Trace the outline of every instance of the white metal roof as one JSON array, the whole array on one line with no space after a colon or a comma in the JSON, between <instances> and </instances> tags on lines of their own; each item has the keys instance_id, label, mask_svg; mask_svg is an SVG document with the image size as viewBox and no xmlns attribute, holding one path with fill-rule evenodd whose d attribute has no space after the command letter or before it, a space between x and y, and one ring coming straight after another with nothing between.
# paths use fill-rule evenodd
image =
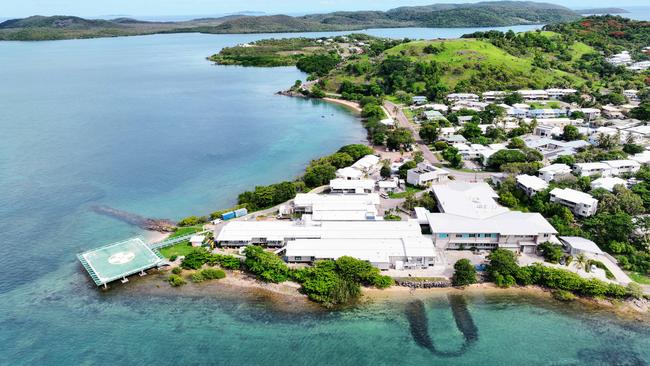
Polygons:
<instances>
[{"instance_id":1,"label":"white metal roof","mask_svg":"<svg viewBox=\"0 0 650 366\"><path fill-rule=\"evenodd\" d=\"M354 178L358 179L362 177L364 173L361 171L357 169L350 167L345 167L347 168L342 168L337 170L336 172L336 176L339 177L347 177Z\"/></svg>"},{"instance_id":2,"label":"white metal roof","mask_svg":"<svg viewBox=\"0 0 650 366\"><path fill-rule=\"evenodd\" d=\"M362 158L353 164L352 167L353 168L366 171L372 168L377 165L380 161L380 157L373 155L367 155Z\"/></svg>"},{"instance_id":3,"label":"white metal roof","mask_svg":"<svg viewBox=\"0 0 650 366\"><path fill-rule=\"evenodd\" d=\"M216 236L216 241L250 241L254 238L264 238L277 241L300 238L317 239L359 239L364 238L368 239L397 238L421 235L421 229L416 219L406 221L328 221L307 223L286 221L232 221L227 223Z\"/></svg>"},{"instance_id":4,"label":"white metal roof","mask_svg":"<svg viewBox=\"0 0 650 366\"><path fill-rule=\"evenodd\" d=\"M539 177L527 175L517 175L516 178L517 182L526 188L532 189L536 191L541 191L548 188L548 183Z\"/></svg>"},{"instance_id":5,"label":"white metal roof","mask_svg":"<svg viewBox=\"0 0 650 366\"><path fill-rule=\"evenodd\" d=\"M555 188L550 192L552 196L554 196L566 201L576 203L580 203L590 205L595 205L598 201L589 194L568 188L563 189Z\"/></svg>"},{"instance_id":6,"label":"white metal roof","mask_svg":"<svg viewBox=\"0 0 650 366\"><path fill-rule=\"evenodd\" d=\"M625 160L612 160L604 161L602 162L614 168L631 167L639 167L640 165L638 161L623 159Z\"/></svg>"},{"instance_id":7,"label":"white metal roof","mask_svg":"<svg viewBox=\"0 0 650 366\"><path fill-rule=\"evenodd\" d=\"M575 237L563 236L559 237L562 242L574 249L580 250L592 253L599 254L603 253L601 249L592 241L581 237Z\"/></svg>"},{"instance_id":8,"label":"white metal roof","mask_svg":"<svg viewBox=\"0 0 650 366\"><path fill-rule=\"evenodd\" d=\"M509 211L504 213L486 218L473 218L450 214L442 213L427 213L428 220L433 233L476 233L508 235L537 235L545 233L549 234L553 234L557 233L553 226L539 213L526 213L515 211Z\"/></svg>"},{"instance_id":9,"label":"white metal roof","mask_svg":"<svg viewBox=\"0 0 650 366\"><path fill-rule=\"evenodd\" d=\"M565 164L553 164L539 170L539 172L543 173L550 172L558 173L565 172L570 172L571 170L569 166Z\"/></svg>"},{"instance_id":10,"label":"white metal roof","mask_svg":"<svg viewBox=\"0 0 650 366\"><path fill-rule=\"evenodd\" d=\"M616 177L602 177L591 182L591 187L594 189L602 188L611 192L616 185L620 185L627 186L627 181L623 179Z\"/></svg>"},{"instance_id":11,"label":"white metal roof","mask_svg":"<svg viewBox=\"0 0 650 366\"><path fill-rule=\"evenodd\" d=\"M440 207L443 212L467 217L482 218L488 217L500 214L508 211L508 209L499 205L495 199L499 197L487 183L476 183L454 182L443 185L437 185L432 188Z\"/></svg>"},{"instance_id":12,"label":"white metal roof","mask_svg":"<svg viewBox=\"0 0 650 366\"><path fill-rule=\"evenodd\" d=\"M337 259L343 256L349 256L374 263L386 263L390 262L390 257L435 257L436 253L433 243L428 239L422 236L417 237L413 237L386 239L356 239L352 240L346 239L317 239L313 240L305 239L299 239L288 242L286 248L286 256L291 257L311 257L320 258Z\"/></svg>"},{"instance_id":13,"label":"white metal roof","mask_svg":"<svg viewBox=\"0 0 650 366\"><path fill-rule=\"evenodd\" d=\"M368 205L378 205L380 201L379 195L374 193L370 194L350 195L334 194L299 193L294 199L294 205L298 207L308 207L321 204L322 205L328 204L335 205L342 207L349 205L355 205L359 204Z\"/></svg>"},{"instance_id":14,"label":"white metal roof","mask_svg":"<svg viewBox=\"0 0 650 366\"><path fill-rule=\"evenodd\" d=\"M331 189L367 189L372 190L375 185L375 181L367 179L353 180L339 179L331 180L329 184Z\"/></svg>"}]
</instances>

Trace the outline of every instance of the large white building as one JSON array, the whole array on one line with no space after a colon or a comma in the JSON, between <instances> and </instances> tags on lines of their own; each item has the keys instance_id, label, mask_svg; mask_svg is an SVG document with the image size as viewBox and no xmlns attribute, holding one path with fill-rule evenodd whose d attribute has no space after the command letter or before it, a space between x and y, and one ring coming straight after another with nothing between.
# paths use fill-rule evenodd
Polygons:
<instances>
[{"instance_id":1,"label":"large white building","mask_svg":"<svg viewBox=\"0 0 650 366\"><path fill-rule=\"evenodd\" d=\"M594 215L597 210L598 201L590 195L586 193L567 188L564 189L556 188L550 192L550 201L568 207L576 215L584 217L588 217Z\"/></svg>"},{"instance_id":2,"label":"large white building","mask_svg":"<svg viewBox=\"0 0 650 366\"><path fill-rule=\"evenodd\" d=\"M447 180L449 175L449 172L445 170L424 162L419 164L418 164L416 168L407 171L407 183L416 186L426 186L443 182Z\"/></svg>"},{"instance_id":3,"label":"large white building","mask_svg":"<svg viewBox=\"0 0 650 366\"><path fill-rule=\"evenodd\" d=\"M495 202L498 196L490 186L484 183L451 183L446 185L434 187L433 191L438 202L439 213L432 213L422 209L416 210L420 224L430 226L434 243L438 249L489 249L502 248L529 253L533 253L536 246L551 239L556 231L540 214L511 211Z\"/></svg>"},{"instance_id":4,"label":"large white building","mask_svg":"<svg viewBox=\"0 0 650 366\"><path fill-rule=\"evenodd\" d=\"M295 213L313 213L319 210L328 210L332 211L349 208L350 207L358 207L377 206L380 202L379 194L369 194L347 195L329 194L329 195L309 193L298 193L293 201L294 209Z\"/></svg>"},{"instance_id":5,"label":"large white building","mask_svg":"<svg viewBox=\"0 0 650 366\"><path fill-rule=\"evenodd\" d=\"M411 237L372 239L300 239L289 241L286 246L285 260L289 263L310 263L315 261L328 259L335 260L343 256L349 256L370 262L374 266L382 270L395 269L399 270L406 269L422 269L435 266L436 251L431 240L420 235Z\"/></svg>"},{"instance_id":6,"label":"large white building","mask_svg":"<svg viewBox=\"0 0 650 366\"><path fill-rule=\"evenodd\" d=\"M445 213L466 217L482 218L510 211L506 208L497 204L498 194L486 183L474 183L452 182L448 184L435 186L431 189L437 201L439 211Z\"/></svg>"},{"instance_id":7,"label":"large white building","mask_svg":"<svg viewBox=\"0 0 650 366\"><path fill-rule=\"evenodd\" d=\"M307 263L322 259L336 259L346 255L368 261L380 269L423 269L434 265L436 250L431 240L422 235L420 225L414 220L407 221L323 221L319 222L309 221L232 221L225 225L219 232L215 232L216 243L224 246L237 247L249 245L260 245L285 249L285 258L288 262Z\"/></svg>"}]
</instances>

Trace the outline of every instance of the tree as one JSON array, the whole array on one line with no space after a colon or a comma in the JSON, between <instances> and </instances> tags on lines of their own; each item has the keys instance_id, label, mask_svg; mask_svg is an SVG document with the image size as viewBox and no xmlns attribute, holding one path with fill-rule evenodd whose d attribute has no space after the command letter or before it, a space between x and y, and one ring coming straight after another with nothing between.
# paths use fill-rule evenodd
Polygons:
<instances>
[{"instance_id":1,"label":"tree","mask_svg":"<svg viewBox=\"0 0 650 366\"><path fill-rule=\"evenodd\" d=\"M564 127L563 132L562 139L565 141L570 141L579 140L581 137L578 128L572 125L568 125Z\"/></svg>"},{"instance_id":2,"label":"tree","mask_svg":"<svg viewBox=\"0 0 650 366\"><path fill-rule=\"evenodd\" d=\"M372 148L368 146L361 144L352 144L341 147L338 152L345 153L352 157L353 161L356 161L367 155L372 155L374 152Z\"/></svg>"},{"instance_id":3,"label":"tree","mask_svg":"<svg viewBox=\"0 0 650 366\"><path fill-rule=\"evenodd\" d=\"M383 178L387 178L391 177L392 173L392 169L391 168L390 163L384 163L381 168L380 171L380 176Z\"/></svg>"},{"instance_id":4,"label":"tree","mask_svg":"<svg viewBox=\"0 0 650 366\"><path fill-rule=\"evenodd\" d=\"M388 132L386 144L388 148L396 150L403 148L409 147L414 141L413 137L409 129L403 128L398 128Z\"/></svg>"},{"instance_id":5,"label":"tree","mask_svg":"<svg viewBox=\"0 0 650 366\"><path fill-rule=\"evenodd\" d=\"M288 279L289 269L285 263L276 255L270 252L265 251L264 249L258 246L246 246L244 252L246 258L244 264L247 270L265 282L281 283Z\"/></svg>"},{"instance_id":6,"label":"tree","mask_svg":"<svg viewBox=\"0 0 650 366\"><path fill-rule=\"evenodd\" d=\"M455 286L466 286L477 282L476 277L476 272L475 268L468 259L459 259L454 265L455 272L452 278L452 284Z\"/></svg>"},{"instance_id":7,"label":"tree","mask_svg":"<svg viewBox=\"0 0 650 366\"><path fill-rule=\"evenodd\" d=\"M525 143L522 138L517 137L515 137L511 139L507 146L510 149L521 149L526 147Z\"/></svg>"},{"instance_id":8,"label":"tree","mask_svg":"<svg viewBox=\"0 0 650 366\"><path fill-rule=\"evenodd\" d=\"M347 167L353 164L355 160L348 154L347 153L337 152L325 158L325 160L338 169L342 168Z\"/></svg>"},{"instance_id":9,"label":"tree","mask_svg":"<svg viewBox=\"0 0 650 366\"><path fill-rule=\"evenodd\" d=\"M483 124L492 124L496 121L499 121L506 116L506 109L496 104L488 104L483 111L479 112L479 115Z\"/></svg>"},{"instance_id":10,"label":"tree","mask_svg":"<svg viewBox=\"0 0 650 366\"><path fill-rule=\"evenodd\" d=\"M435 122L426 122L421 125L419 132L420 136L425 143L430 144L434 143L438 139L439 133L439 123Z\"/></svg>"},{"instance_id":11,"label":"tree","mask_svg":"<svg viewBox=\"0 0 650 366\"><path fill-rule=\"evenodd\" d=\"M501 166L508 163L522 163L528 161L526 154L519 150L508 150L504 149L496 152L488 159L488 167L495 170L500 170Z\"/></svg>"},{"instance_id":12,"label":"tree","mask_svg":"<svg viewBox=\"0 0 650 366\"><path fill-rule=\"evenodd\" d=\"M450 163L451 167L456 168L461 168L463 165L462 157L457 148L452 146L453 147L449 147L443 151L442 155L444 159Z\"/></svg>"},{"instance_id":13,"label":"tree","mask_svg":"<svg viewBox=\"0 0 650 366\"><path fill-rule=\"evenodd\" d=\"M327 164L320 164L308 167L306 172L304 176L303 175L303 180L308 187L317 187L330 183L328 182L336 177L336 169L334 166Z\"/></svg>"},{"instance_id":14,"label":"tree","mask_svg":"<svg viewBox=\"0 0 650 366\"><path fill-rule=\"evenodd\" d=\"M538 246L538 250L541 251L542 255L545 259L548 262L557 264L561 260L564 255L564 253L560 245L555 245L549 242L545 242Z\"/></svg>"},{"instance_id":15,"label":"tree","mask_svg":"<svg viewBox=\"0 0 650 366\"><path fill-rule=\"evenodd\" d=\"M623 151L628 154L630 155L634 155L642 152L645 150L644 146L638 144L632 143L627 143L623 145ZM634 135L629 135L632 136Z\"/></svg>"},{"instance_id":16,"label":"tree","mask_svg":"<svg viewBox=\"0 0 650 366\"><path fill-rule=\"evenodd\" d=\"M576 162L575 158L571 155L562 155L558 157L557 157L555 161L552 163L557 164L565 164L569 166L573 166Z\"/></svg>"},{"instance_id":17,"label":"tree","mask_svg":"<svg viewBox=\"0 0 650 366\"><path fill-rule=\"evenodd\" d=\"M489 260L486 270L489 279L495 282L499 287L508 287L515 284L515 276L517 276L519 271L519 267L517 263L513 252L506 249L497 249L488 255L487 259Z\"/></svg>"},{"instance_id":18,"label":"tree","mask_svg":"<svg viewBox=\"0 0 650 366\"><path fill-rule=\"evenodd\" d=\"M522 103L525 101L524 100L521 94L517 92L513 92L506 95L503 100L504 103L511 106L518 103Z\"/></svg>"},{"instance_id":19,"label":"tree","mask_svg":"<svg viewBox=\"0 0 650 366\"><path fill-rule=\"evenodd\" d=\"M481 136L482 136L482 131L478 124L471 122L467 122L460 131L460 134L467 139L470 140L477 138Z\"/></svg>"},{"instance_id":20,"label":"tree","mask_svg":"<svg viewBox=\"0 0 650 366\"><path fill-rule=\"evenodd\" d=\"M645 121L650 121L650 101L643 101L638 107L634 108L630 111L630 117Z\"/></svg>"},{"instance_id":21,"label":"tree","mask_svg":"<svg viewBox=\"0 0 650 366\"><path fill-rule=\"evenodd\" d=\"M424 155L422 151L416 151L413 155L413 159L417 164L424 162Z\"/></svg>"},{"instance_id":22,"label":"tree","mask_svg":"<svg viewBox=\"0 0 650 366\"><path fill-rule=\"evenodd\" d=\"M417 168L417 164L413 161L407 161L398 168L398 174L400 179L406 179L407 177L407 171L411 169Z\"/></svg>"}]
</instances>

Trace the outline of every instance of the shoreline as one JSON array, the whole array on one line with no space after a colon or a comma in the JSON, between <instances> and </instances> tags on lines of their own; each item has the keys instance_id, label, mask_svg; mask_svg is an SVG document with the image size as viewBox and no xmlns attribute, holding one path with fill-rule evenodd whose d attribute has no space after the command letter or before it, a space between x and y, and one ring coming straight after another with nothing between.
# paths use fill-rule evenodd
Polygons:
<instances>
[{"instance_id":1,"label":"shoreline","mask_svg":"<svg viewBox=\"0 0 650 366\"><path fill-rule=\"evenodd\" d=\"M142 295L209 297L226 297L236 300L263 301L273 308L285 312L326 311L379 304L394 304L445 296L451 294L471 296L506 296L525 297L568 307L579 307L582 311L605 312L611 313L621 318L650 323L650 301L640 302L634 300L616 301L577 296L575 300L568 302L563 302L555 299L552 294L552 290L536 286L500 288L492 283L480 283L461 288L450 287L442 288L413 289L408 287L394 286L384 289L362 287L362 293L358 300L352 304L329 309L317 303L310 301L306 295L300 293L300 285L294 282L288 281L279 284L263 282L242 271L225 270L227 276L223 279L196 284L189 279L194 271L184 271L183 276L187 281L186 285L176 288L170 286L165 280L171 271L163 270L157 272L150 277L139 280L132 287L119 285L119 289ZM538 301L532 301L533 306Z\"/></svg>"},{"instance_id":2,"label":"shoreline","mask_svg":"<svg viewBox=\"0 0 650 366\"><path fill-rule=\"evenodd\" d=\"M329 97L325 97L320 99L334 104L336 104L341 105L350 109L360 114L362 110L360 106L357 102L349 101L341 99Z\"/></svg>"}]
</instances>

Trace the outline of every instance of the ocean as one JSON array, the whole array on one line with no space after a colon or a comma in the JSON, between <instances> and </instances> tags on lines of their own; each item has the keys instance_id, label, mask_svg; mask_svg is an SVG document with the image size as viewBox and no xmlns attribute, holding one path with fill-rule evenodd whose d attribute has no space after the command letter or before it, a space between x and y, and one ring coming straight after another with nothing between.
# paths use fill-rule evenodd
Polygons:
<instances>
[{"instance_id":1,"label":"ocean","mask_svg":"<svg viewBox=\"0 0 650 366\"><path fill-rule=\"evenodd\" d=\"M403 302L373 303L338 311L286 311L264 296L237 296L231 292L210 296L175 294L156 276L138 281L165 291L137 291L139 284L116 285L106 293L97 290L75 259L76 252L146 233L134 226L94 213L93 206L104 205L148 217L176 219L192 214L203 214L232 205L240 191L295 177L311 159L333 152L342 145L364 141L366 135L358 119L343 107L318 101L277 96L273 93L306 76L292 67L270 69L216 66L204 59L223 47L272 36L179 34L48 42L0 42L0 256L0 365L206 364L417 364L442 362L461 365L491 360L496 364L578 364L585 361L623 357L643 365L650 360L648 327L623 321L609 315L525 298L491 295L467 296L468 307L478 330L478 337L464 353L455 357L438 356L416 342ZM453 350L462 339L453 324L447 299L435 297L422 300L427 327L435 343ZM368 30L375 35L416 38L455 37L476 29Z\"/></svg>"}]
</instances>

